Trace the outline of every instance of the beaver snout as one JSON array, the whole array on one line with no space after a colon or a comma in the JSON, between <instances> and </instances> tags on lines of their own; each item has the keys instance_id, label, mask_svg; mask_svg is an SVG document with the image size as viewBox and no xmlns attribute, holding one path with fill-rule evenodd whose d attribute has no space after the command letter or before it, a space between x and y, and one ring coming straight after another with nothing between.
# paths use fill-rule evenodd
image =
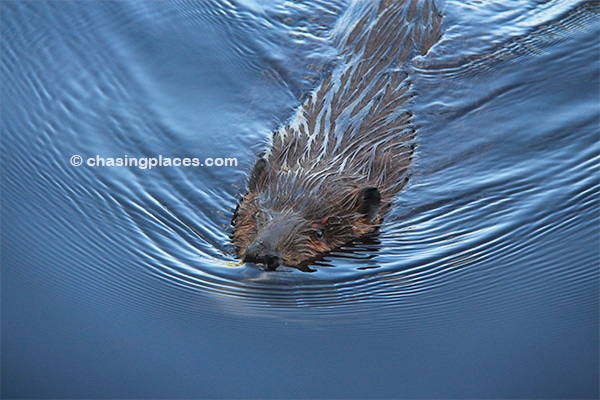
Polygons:
<instances>
[{"instance_id":1,"label":"beaver snout","mask_svg":"<svg viewBox=\"0 0 600 400\"><path fill-rule=\"evenodd\" d=\"M296 237L298 232L299 226L305 221L297 215L288 212L277 215L267 220L260 230L259 234L251 240L246 250L243 261L258 264L264 264L267 270L271 271L284 264L288 266L295 261L289 257L290 253L295 255L293 244L293 240L289 239Z\"/></svg>"},{"instance_id":2,"label":"beaver snout","mask_svg":"<svg viewBox=\"0 0 600 400\"><path fill-rule=\"evenodd\" d=\"M280 252L276 250L273 246L268 243L259 241L248 246L243 262L251 262L257 264L264 264L269 271L275 270L283 261Z\"/></svg>"}]
</instances>

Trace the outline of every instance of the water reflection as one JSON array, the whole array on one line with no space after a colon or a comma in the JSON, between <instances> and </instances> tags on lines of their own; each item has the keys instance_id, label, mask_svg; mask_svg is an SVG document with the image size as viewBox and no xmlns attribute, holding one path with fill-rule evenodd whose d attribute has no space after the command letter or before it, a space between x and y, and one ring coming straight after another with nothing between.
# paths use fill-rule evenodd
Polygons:
<instances>
[{"instance_id":1,"label":"water reflection","mask_svg":"<svg viewBox=\"0 0 600 400\"><path fill-rule=\"evenodd\" d=\"M338 61L327 34L347 7L346 2L263 3L187 2L5 2L1 6L2 176L2 391L6 397L287 397L284 388L304 386L304 397L598 397L598 164L598 6L596 2L558 1L511 4L446 1L442 40L427 57L416 60L412 74L417 145L412 178L372 242L360 242L331 254L309 274L291 269L268 273L236 261L230 242L230 220L256 155L268 147L272 132L285 123L305 97ZM96 156L110 157L193 156L204 157L235 156L240 161L238 169L151 169L72 167L71 156Z\"/></svg>"}]
</instances>

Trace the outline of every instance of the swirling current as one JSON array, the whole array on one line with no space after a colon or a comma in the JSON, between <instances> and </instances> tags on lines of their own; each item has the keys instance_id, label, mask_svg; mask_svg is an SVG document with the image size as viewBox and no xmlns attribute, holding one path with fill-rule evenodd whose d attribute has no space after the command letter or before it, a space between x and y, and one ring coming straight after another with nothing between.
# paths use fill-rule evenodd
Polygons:
<instances>
[{"instance_id":1,"label":"swirling current","mask_svg":"<svg viewBox=\"0 0 600 400\"><path fill-rule=\"evenodd\" d=\"M312 274L284 267L270 273L236 259L231 243L231 218L257 155L269 147L272 133L287 123L299 106L341 60L330 33L360 20L368 3L343 1L207 1L146 2L6 1L1 2L1 145L2 391L6 397L300 397L480 397L598 397L599 136L600 109L599 6L595 1L442 2L442 38L428 53L408 62L417 145L410 179L377 234L338 250L312 265ZM236 160L220 167L184 165L183 159L210 160ZM178 165L150 166L148 159L161 157ZM136 160L137 165L111 166L109 160Z\"/></svg>"}]
</instances>

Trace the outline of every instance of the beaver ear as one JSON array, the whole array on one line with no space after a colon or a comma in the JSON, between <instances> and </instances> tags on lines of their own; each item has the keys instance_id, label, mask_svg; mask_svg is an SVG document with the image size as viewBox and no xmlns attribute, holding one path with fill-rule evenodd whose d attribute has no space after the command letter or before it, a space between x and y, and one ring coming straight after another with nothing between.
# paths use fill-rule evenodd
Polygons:
<instances>
[{"instance_id":1,"label":"beaver ear","mask_svg":"<svg viewBox=\"0 0 600 400\"><path fill-rule=\"evenodd\" d=\"M248 186L249 192L253 192L258 188L259 184L264 178L270 168L269 164L265 158L259 158L255 164L253 168L248 182Z\"/></svg>"},{"instance_id":2,"label":"beaver ear","mask_svg":"<svg viewBox=\"0 0 600 400\"><path fill-rule=\"evenodd\" d=\"M380 208L381 200L381 196L379 191L377 187L369 186L358 189L358 211L365 216L368 222L373 222L376 218L378 214Z\"/></svg>"}]
</instances>

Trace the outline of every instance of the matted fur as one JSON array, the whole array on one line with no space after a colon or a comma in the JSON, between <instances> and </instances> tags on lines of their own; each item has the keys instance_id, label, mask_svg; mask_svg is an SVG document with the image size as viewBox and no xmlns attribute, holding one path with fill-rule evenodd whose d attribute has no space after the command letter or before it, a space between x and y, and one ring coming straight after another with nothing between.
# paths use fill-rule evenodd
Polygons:
<instances>
[{"instance_id":1,"label":"matted fur","mask_svg":"<svg viewBox=\"0 0 600 400\"><path fill-rule=\"evenodd\" d=\"M393 198L406 184L413 152L415 130L411 122L412 114L409 109L411 94L406 62L416 55L425 54L440 36L441 16L433 0L384 1L357 4L367 9L359 20L339 36L335 30L331 38L339 44L342 61L298 110L291 122L274 134L272 146L256 163L249 179L248 192L240 201L232 221L234 228L232 238L238 256L247 261L265 264L270 270L281 264L298 267L303 266L335 248L375 230L388 211Z\"/></svg>"}]
</instances>

